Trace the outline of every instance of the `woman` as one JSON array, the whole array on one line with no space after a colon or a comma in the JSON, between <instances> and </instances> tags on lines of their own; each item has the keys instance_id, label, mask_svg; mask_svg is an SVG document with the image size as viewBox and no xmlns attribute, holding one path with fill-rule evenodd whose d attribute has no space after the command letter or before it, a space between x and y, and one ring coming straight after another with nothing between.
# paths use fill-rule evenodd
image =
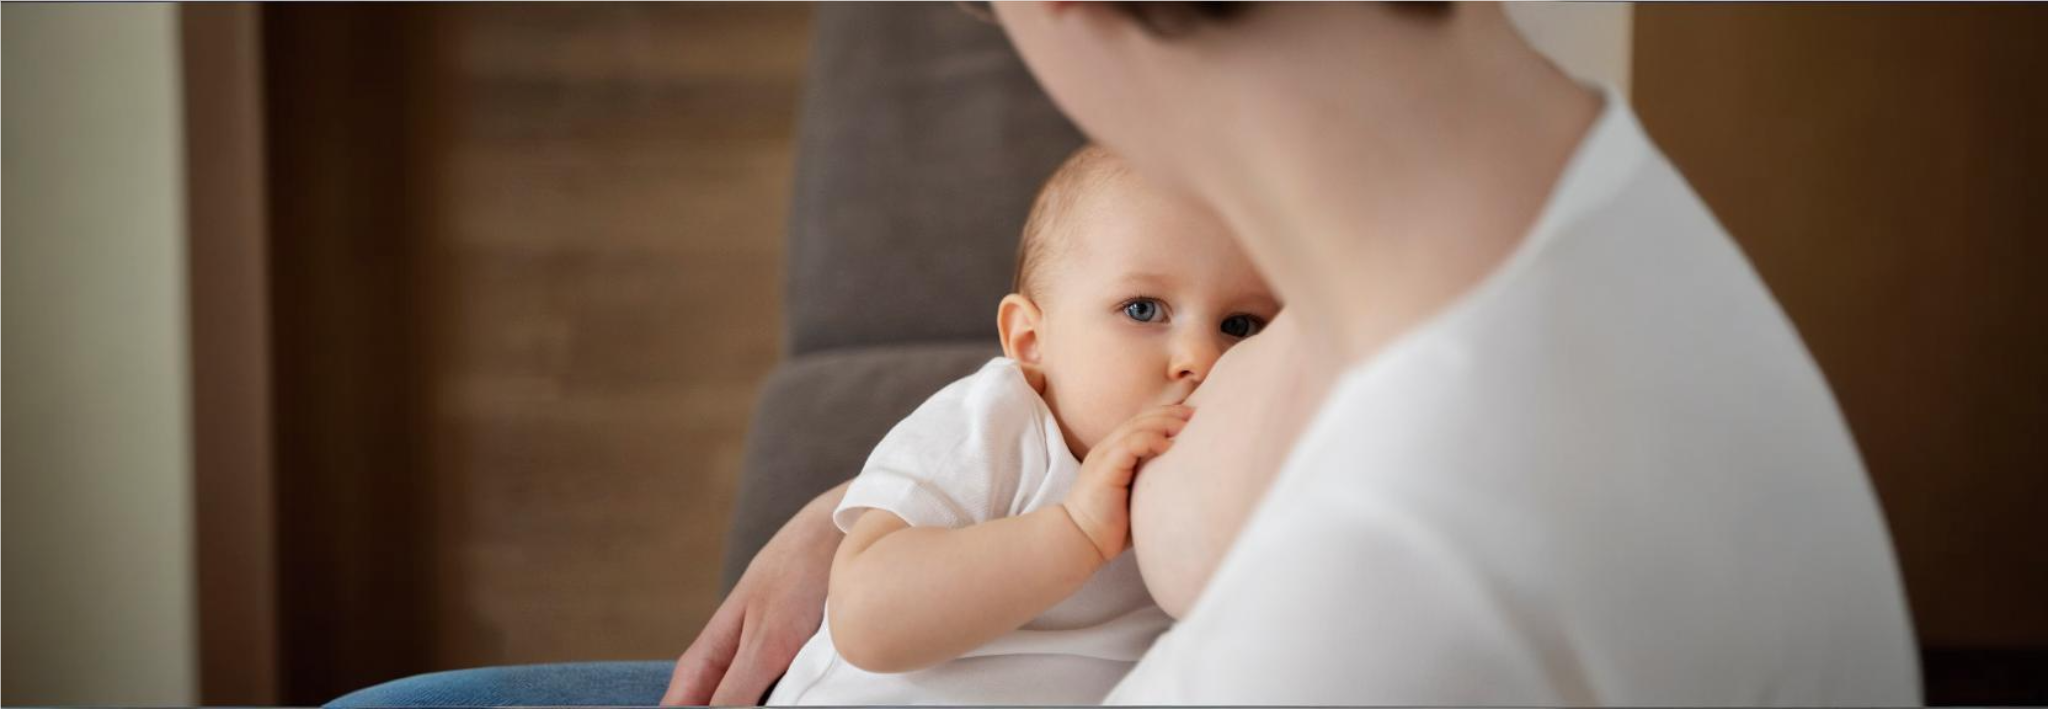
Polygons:
<instances>
[{"instance_id":1,"label":"woman","mask_svg":"<svg viewBox=\"0 0 2048 709\"><path fill-rule=\"evenodd\" d=\"M1289 308L1281 323L1218 362L1173 453L1147 466L1133 495L1133 531L1148 587L1181 618L1109 698L1128 703L1515 705L1920 704L1912 632L1883 520L1832 395L1796 333L1726 233L1648 139L1618 95L1579 86L1534 52L1493 5L1294 3L1247 6L999 3L1001 22L1042 84L1077 125L1157 182L1190 192L1221 213ZM827 518L837 490L801 511L762 551L712 621L675 666L664 703L754 704L818 624L836 535ZM516 695L527 702L559 701L559 693Z\"/></svg>"},{"instance_id":2,"label":"woman","mask_svg":"<svg viewBox=\"0 0 2048 709\"><path fill-rule=\"evenodd\" d=\"M1063 112L1150 177L1214 205L1288 304L1293 331L1264 343L1273 355L1205 385L1236 390L1230 400L1204 402L1175 453L1148 468L1132 501L1139 556L1162 602L1185 613L1110 699L1130 703L1559 704L1915 704L1920 700L1912 634L1883 520L1831 393L1796 333L1726 233L1646 137L1619 96L1578 86L1520 40L1496 5L1277 4L1243 8L998 3L1002 24ZM770 681L820 607L824 547L801 516L766 552L676 670L668 702L749 702ZM1245 421L1283 422L1323 398L1282 466L1228 444ZM1246 494L1201 496L1205 481L1256 480ZM1280 470L1263 496L1264 470L1245 478L1230 466L1265 462ZM1192 444L1239 452L1234 460L1188 455ZM1312 392L1259 396L1272 381ZM1198 527L1226 543L1184 544ZM1197 523L1215 517L1242 521L1218 530ZM1269 429L1248 440L1294 439Z\"/></svg>"}]
</instances>

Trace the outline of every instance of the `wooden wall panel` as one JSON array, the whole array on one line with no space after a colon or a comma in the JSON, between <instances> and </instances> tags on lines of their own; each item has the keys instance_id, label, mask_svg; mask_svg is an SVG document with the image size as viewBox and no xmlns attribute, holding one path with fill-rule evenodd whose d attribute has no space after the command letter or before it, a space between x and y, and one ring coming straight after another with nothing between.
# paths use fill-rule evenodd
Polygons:
<instances>
[{"instance_id":1,"label":"wooden wall panel","mask_svg":"<svg viewBox=\"0 0 2048 709\"><path fill-rule=\"evenodd\" d=\"M2048 671L2048 533L2048 450L2042 444L2048 406L2048 184L2048 7L2038 5L1644 4L1635 8L1634 95L1645 126L1743 246L1799 328L1838 396L1883 502L1901 563L1918 632L1930 655L1930 692L1944 680L1944 651L2003 647L2037 673Z\"/></svg>"},{"instance_id":2,"label":"wooden wall panel","mask_svg":"<svg viewBox=\"0 0 2048 709\"><path fill-rule=\"evenodd\" d=\"M271 361L267 213L263 143L262 51L259 10L252 5L204 4L180 6L186 141L188 270L191 352L194 494L201 704L261 705L279 702L276 533L271 401Z\"/></svg>"},{"instance_id":3,"label":"wooden wall panel","mask_svg":"<svg viewBox=\"0 0 2048 709\"><path fill-rule=\"evenodd\" d=\"M319 704L360 686L429 669L436 639L420 631L431 626L433 550L430 497L439 481L422 462L423 385L419 256L426 204L419 189L425 175L415 156L430 109L416 68L433 44L430 6L309 4L263 6L263 27L270 241L282 699L289 704Z\"/></svg>"},{"instance_id":4,"label":"wooden wall panel","mask_svg":"<svg viewBox=\"0 0 2048 709\"><path fill-rule=\"evenodd\" d=\"M755 390L780 355L782 227L788 204L796 102L808 40L808 7L797 5L542 5L449 5L433 81L445 107L429 155L436 214L425 264L432 282L429 456L437 481L436 665L661 657L679 654L718 602L717 568Z\"/></svg>"},{"instance_id":5,"label":"wooden wall panel","mask_svg":"<svg viewBox=\"0 0 2048 709\"><path fill-rule=\"evenodd\" d=\"M403 6L352 5L264 6L274 310L283 700L308 705L372 683L425 671L494 664L675 657L717 606L719 556L755 391L780 354L782 231L788 200L797 96L809 36L806 4L475 4Z\"/></svg>"}]
</instances>

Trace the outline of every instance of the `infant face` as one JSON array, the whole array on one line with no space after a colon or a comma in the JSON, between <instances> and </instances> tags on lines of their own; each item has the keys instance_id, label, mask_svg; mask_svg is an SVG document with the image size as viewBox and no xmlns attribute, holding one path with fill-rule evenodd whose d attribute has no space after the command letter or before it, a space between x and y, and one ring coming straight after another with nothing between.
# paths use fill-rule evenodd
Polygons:
<instances>
[{"instance_id":1,"label":"infant face","mask_svg":"<svg viewBox=\"0 0 2048 709\"><path fill-rule=\"evenodd\" d=\"M1044 398L1062 424L1071 450L1080 459L1118 425L1149 407L1182 402L1206 376L1222 353L1259 331L1278 313L1281 305L1223 225L1204 206L1142 184L1126 174L1106 182L1066 223L1060 256L1046 271L1047 286L1038 303L1042 313L1039 365L1045 376Z\"/></svg>"}]
</instances>

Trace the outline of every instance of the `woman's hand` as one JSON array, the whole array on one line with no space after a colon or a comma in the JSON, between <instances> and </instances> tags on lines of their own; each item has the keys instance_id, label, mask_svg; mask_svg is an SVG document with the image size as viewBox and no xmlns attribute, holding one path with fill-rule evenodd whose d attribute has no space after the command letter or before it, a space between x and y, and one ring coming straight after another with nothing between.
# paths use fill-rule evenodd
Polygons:
<instances>
[{"instance_id":1,"label":"woman's hand","mask_svg":"<svg viewBox=\"0 0 2048 709\"><path fill-rule=\"evenodd\" d=\"M1194 409L1183 405L1167 405L1144 411L1121 425L1090 451L1071 490L1062 504L1075 523L1096 547L1104 561L1112 560L1130 545L1130 491L1138 466L1170 449L1173 437L1188 423Z\"/></svg>"},{"instance_id":2,"label":"woman's hand","mask_svg":"<svg viewBox=\"0 0 2048 709\"><path fill-rule=\"evenodd\" d=\"M805 506L758 552L739 581L692 644L680 656L661 704L665 706L690 705L759 705L770 685L785 672L800 649L820 627L828 589L831 563L842 536L830 518L849 484L842 483Z\"/></svg>"}]
</instances>

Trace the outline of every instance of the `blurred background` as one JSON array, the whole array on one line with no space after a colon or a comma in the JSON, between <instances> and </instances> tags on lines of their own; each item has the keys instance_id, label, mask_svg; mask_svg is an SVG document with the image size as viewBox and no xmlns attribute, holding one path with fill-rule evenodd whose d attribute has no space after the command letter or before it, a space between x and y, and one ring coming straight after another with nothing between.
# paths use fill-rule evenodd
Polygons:
<instances>
[{"instance_id":1,"label":"blurred background","mask_svg":"<svg viewBox=\"0 0 2048 709\"><path fill-rule=\"evenodd\" d=\"M4 294L4 697L4 704L317 704L354 688L420 672L495 664L675 657L714 610L750 417L763 379L784 355L785 231L816 8L806 4L68 5L8 3L0 12L4 38ZM1744 247L1804 335L1841 402L1886 508L1921 643L1930 703L2048 702L2048 304L2048 136L2048 5L1516 5L1510 13L1537 44L1573 73L1622 88L1653 135ZM974 22L943 3L940 22Z\"/></svg>"}]
</instances>

